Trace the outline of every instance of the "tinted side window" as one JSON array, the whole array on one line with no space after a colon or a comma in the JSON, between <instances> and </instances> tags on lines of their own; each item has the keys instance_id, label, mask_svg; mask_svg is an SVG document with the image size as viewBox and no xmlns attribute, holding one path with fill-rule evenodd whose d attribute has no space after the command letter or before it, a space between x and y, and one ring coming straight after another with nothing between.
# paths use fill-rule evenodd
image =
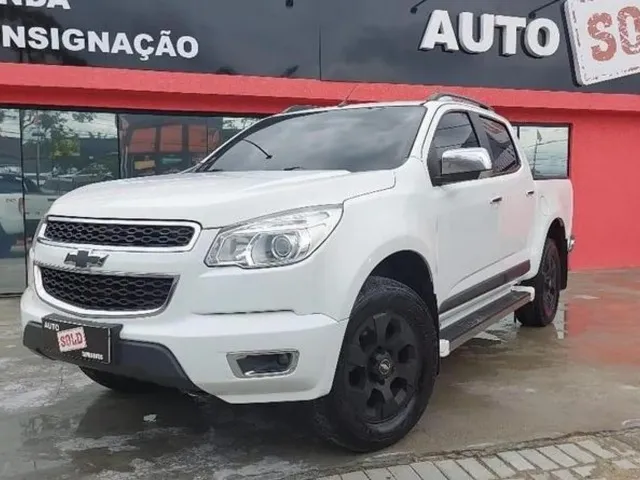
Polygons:
<instances>
[{"instance_id":1,"label":"tinted side window","mask_svg":"<svg viewBox=\"0 0 640 480\"><path fill-rule=\"evenodd\" d=\"M41 193L40 189L32 180L28 179L25 178L24 181L25 193L35 194L37 193Z\"/></svg>"},{"instance_id":2,"label":"tinted side window","mask_svg":"<svg viewBox=\"0 0 640 480\"><path fill-rule=\"evenodd\" d=\"M20 179L16 177L12 176L6 176L0 175L0 194L4 194L17 193L22 194L22 184Z\"/></svg>"},{"instance_id":3,"label":"tinted side window","mask_svg":"<svg viewBox=\"0 0 640 480\"><path fill-rule=\"evenodd\" d=\"M429 172L432 177L440 175L442 154L448 150L460 148L476 148L480 146L477 136L473 128L470 118L466 113L456 112L444 114L436 130L429 152L428 157Z\"/></svg>"},{"instance_id":4,"label":"tinted side window","mask_svg":"<svg viewBox=\"0 0 640 480\"><path fill-rule=\"evenodd\" d=\"M520 162L512 139L505 125L499 122L486 118L482 117L481 121L487 136L493 163L493 171L494 175L500 175L514 172L520 167Z\"/></svg>"}]
</instances>

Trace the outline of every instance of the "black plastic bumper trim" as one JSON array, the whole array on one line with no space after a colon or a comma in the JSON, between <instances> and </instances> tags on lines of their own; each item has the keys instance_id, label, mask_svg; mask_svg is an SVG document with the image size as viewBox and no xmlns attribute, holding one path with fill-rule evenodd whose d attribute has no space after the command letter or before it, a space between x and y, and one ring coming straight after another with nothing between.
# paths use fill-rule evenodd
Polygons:
<instances>
[{"instance_id":1,"label":"black plastic bumper trim","mask_svg":"<svg viewBox=\"0 0 640 480\"><path fill-rule=\"evenodd\" d=\"M43 351L42 325L35 322L29 322L25 328L23 336L23 345L38 355L50 359L76 365L82 367L106 372L156 384L161 386L178 389L184 391L197 392L201 391L188 377L175 357L167 347L154 343L133 341L114 338L112 347L114 353L112 363L108 364L66 358L64 355L53 355L48 351Z\"/></svg>"}]
</instances>

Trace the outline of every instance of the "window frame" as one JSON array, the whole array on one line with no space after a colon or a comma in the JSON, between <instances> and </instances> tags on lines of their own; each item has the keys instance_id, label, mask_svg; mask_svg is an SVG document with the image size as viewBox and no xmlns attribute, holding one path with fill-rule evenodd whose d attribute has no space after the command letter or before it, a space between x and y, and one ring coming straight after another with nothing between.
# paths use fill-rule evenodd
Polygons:
<instances>
[{"instance_id":1,"label":"window frame","mask_svg":"<svg viewBox=\"0 0 640 480\"><path fill-rule=\"evenodd\" d=\"M460 113L465 114L468 118L477 140L479 147L483 146L482 140L477 130L477 126L473 116L476 112L457 106L444 106L435 112L429 131L426 136L421 150L427 172L430 180L433 186L439 186L433 181L435 180L429 159L431 150L439 127L443 119L446 115ZM449 179L443 184L448 185L471 181L481 180L485 178L480 175L484 172L471 172L467 174L458 174L454 176L449 176ZM438 163L438 173L435 177L442 176L441 159Z\"/></svg>"},{"instance_id":2,"label":"window frame","mask_svg":"<svg viewBox=\"0 0 640 480\"><path fill-rule=\"evenodd\" d=\"M533 168L534 166L531 159L527 158L527 160L531 168L531 172L534 180L538 181L549 180L564 180L571 179L572 175L572 144L574 123L568 122L528 122L530 121L522 122L514 121L512 124L519 141L520 139L520 133L519 129L522 127L547 128L567 128L567 143L566 176L552 176L538 177L534 175ZM524 152L524 147L520 147Z\"/></svg>"},{"instance_id":3,"label":"window frame","mask_svg":"<svg viewBox=\"0 0 640 480\"><path fill-rule=\"evenodd\" d=\"M521 172L524 165L519 150L519 137L514 137L515 127L510 128L509 124L499 117L484 113L483 114L479 114L477 119L479 127L482 131L482 141L485 142L482 146L487 149L491 157L492 165L492 171L490 177L500 177L517 174ZM489 140L488 135L482 122L482 118L492 121L501 125L504 127L513 145L514 151L518 164L517 168L511 170L506 172L495 172L495 162L494 153Z\"/></svg>"}]
</instances>

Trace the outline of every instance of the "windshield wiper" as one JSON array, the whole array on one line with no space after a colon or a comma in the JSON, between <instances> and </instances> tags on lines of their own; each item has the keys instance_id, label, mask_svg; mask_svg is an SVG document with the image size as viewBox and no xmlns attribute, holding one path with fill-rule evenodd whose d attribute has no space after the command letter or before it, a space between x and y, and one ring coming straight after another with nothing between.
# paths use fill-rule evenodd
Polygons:
<instances>
[{"instance_id":1,"label":"windshield wiper","mask_svg":"<svg viewBox=\"0 0 640 480\"><path fill-rule=\"evenodd\" d=\"M289 171L300 170L304 170L305 168L306 167L298 166L293 166L291 167L283 168L282 171Z\"/></svg>"},{"instance_id":2,"label":"windshield wiper","mask_svg":"<svg viewBox=\"0 0 640 480\"><path fill-rule=\"evenodd\" d=\"M265 157L267 160L272 158L274 157L256 143L252 141L245 138L244 138L240 140L243 141L244 141L252 145L261 151L265 156Z\"/></svg>"}]
</instances>

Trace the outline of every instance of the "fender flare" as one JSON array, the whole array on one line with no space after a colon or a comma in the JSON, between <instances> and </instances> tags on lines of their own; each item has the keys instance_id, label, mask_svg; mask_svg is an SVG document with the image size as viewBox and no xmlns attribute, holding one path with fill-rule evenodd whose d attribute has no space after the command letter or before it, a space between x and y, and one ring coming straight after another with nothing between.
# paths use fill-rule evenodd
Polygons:
<instances>
[{"instance_id":1,"label":"fender flare","mask_svg":"<svg viewBox=\"0 0 640 480\"><path fill-rule=\"evenodd\" d=\"M535 237L531 249L531 269L524 280L529 280L533 278L538 274L540 267L545 244L547 239L554 236L554 230L559 227L563 233L557 239L560 243L558 247L560 251L563 273L562 285L563 289L567 287L568 265L568 249L566 233L566 224L560 216L550 216L543 230L538 230L544 233Z\"/></svg>"}]
</instances>

